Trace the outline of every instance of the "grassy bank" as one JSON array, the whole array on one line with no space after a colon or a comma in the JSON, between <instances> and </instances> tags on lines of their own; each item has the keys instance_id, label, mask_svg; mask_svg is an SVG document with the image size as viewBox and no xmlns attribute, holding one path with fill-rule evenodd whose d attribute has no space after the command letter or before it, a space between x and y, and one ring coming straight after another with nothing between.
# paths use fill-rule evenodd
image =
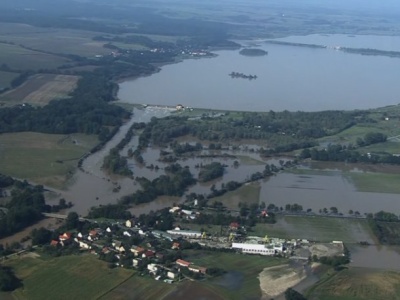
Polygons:
<instances>
[{"instance_id":1,"label":"grassy bank","mask_svg":"<svg viewBox=\"0 0 400 300\"><path fill-rule=\"evenodd\" d=\"M6 264L13 267L17 276L23 280L24 287L18 289L12 293L14 299L28 299L33 300L38 299L42 300L47 299L96 299L115 287L127 279L132 275L132 271L121 269L109 269L106 263L99 260L96 256L84 255L82 256L66 256L45 260L38 258L23 257L10 260Z\"/></svg>"}]
</instances>

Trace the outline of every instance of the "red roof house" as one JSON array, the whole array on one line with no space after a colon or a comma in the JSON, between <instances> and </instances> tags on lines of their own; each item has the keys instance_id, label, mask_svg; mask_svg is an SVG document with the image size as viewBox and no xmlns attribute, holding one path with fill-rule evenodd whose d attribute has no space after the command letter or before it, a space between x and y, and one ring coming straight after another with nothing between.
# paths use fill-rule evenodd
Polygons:
<instances>
[{"instance_id":1,"label":"red roof house","mask_svg":"<svg viewBox=\"0 0 400 300\"><path fill-rule=\"evenodd\" d=\"M188 267L191 263L183 260L182 259L178 259L176 262L176 264L177 264L184 267Z\"/></svg>"}]
</instances>

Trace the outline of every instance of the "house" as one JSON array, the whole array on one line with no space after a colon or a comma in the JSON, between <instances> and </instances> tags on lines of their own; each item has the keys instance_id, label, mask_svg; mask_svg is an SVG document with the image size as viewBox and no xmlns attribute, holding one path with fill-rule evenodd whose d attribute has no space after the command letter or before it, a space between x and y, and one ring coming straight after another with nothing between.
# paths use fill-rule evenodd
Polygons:
<instances>
[{"instance_id":1,"label":"house","mask_svg":"<svg viewBox=\"0 0 400 300\"><path fill-rule=\"evenodd\" d=\"M155 274L159 269L157 265L155 264L149 264L148 263L147 268L150 272L150 273L154 273Z\"/></svg>"},{"instance_id":2,"label":"house","mask_svg":"<svg viewBox=\"0 0 400 300\"><path fill-rule=\"evenodd\" d=\"M50 245L53 246L57 246L59 242L56 240L51 240Z\"/></svg>"},{"instance_id":3,"label":"house","mask_svg":"<svg viewBox=\"0 0 400 300\"><path fill-rule=\"evenodd\" d=\"M132 266L135 267L139 267L142 263L143 262L142 259L138 258L136 258L132 260Z\"/></svg>"},{"instance_id":4,"label":"house","mask_svg":"<svg viewBox=\"0 0 400 300\"><path fill-rule=\"evenodd\" d=\"M121 245L122 246L116 247L115 248L116 250L121 253L125 253L126 251L125 247Z\"/></svg>"},{"instance_id":5,"label":"house","mask_svg":"<svg viewBox=\"0 0 400 300\"><path fill-rule=\"evenodd\" d=\"M176 107L177 110L181 110L185 108L184 107L182 104L177 104Z\"/></svg>"},{"instance_id":6,"label":"house","mask_svg":"<svg viewBox=\"0 0 400 300\"><path fill-rule=\"evenodd\" d=\"M201 238L202 234L200 231L184 230L169 230L166 232L172 235L178 235L183 237L194 238Z\"/></svg>"},{"instance_id":7,"label":"house","mask_svg":"<svg viewBox=\"0 0 400 300\"><path fill-rule=\"evenodd\" d=\"M203 267L195 266L192 265L188 267L189 270L196 273L206 274L207 268Z\"/></svg>"},{"instance_id":8,"label":"house","mask_svg":"<svg viewBox=\"0 0 400 300\"><path fill-rule=\"evenodd\" d=\"M190 267L188 266L192 263L182 260L183 259L179 259L176 261L176 265L177 264L184 267Z\"/></svg>"},{"instance_id":9,"label":"house","mask_svg":"<svg viewBox=\"0 0 400 300\"><path fill-rule=\"evenodd\" d=\"M72 235L71 233L67 232L65 232L65 233L59 236L59 240L62 241L66 241L70 239L71 239Z\"/></svg>"},{"instance_id":10,"label":"house","mask_svg":"<svg viewBox=\"0 0 400 300\"><path fill-rule=\"evenodd\" d=\"M117 240L113 240L112 245L113 247L118 248L122 246L122 242Z\"/></svg>"},{"instance_id":11,"label":"house","mask_svg":"<svg viewBox=\"0 0 400 300\"><path fill-rule=\"evenodd\" d=\"M146 250L142 255L143 258L150 258L155 256L155 252L151 250Z\"/></svg>"},{"instance_id":12,"label":"house","mask_svg":"<svg viewBox=\"0 0 400 300\"><path fill-rule=\"evenodd\" d=\"M131 237L133 235L128 231L124 231L123 234L125 236Z\"/></svg>"},{"instance_id":13,"label":"house","mask_svg":"<svg viewBox=\"0 0 400 300\"><path fill-rule=\"evenodd\" d=\"M134 219L130 219L126 221L125 224L126 227L131 228L135 225L135 221Z\"/></svg>"},{"instance_id":14,"label":"house","mask_svg":"<svg viewBox=\"0 0 400 300\"><path fill-rule=\"evenodd\" d=\"M89 231L89 238L92 240L94 240L98 238L98 232L96 230L93 230Z\"/></svg>"},{"instance_id":15,"label":"house","mask_svg":"<svg viewBox=\"0 0 400 300\"><path fill-rule=\"evenodd\" d=\"M175 213L179 211L180 211L180 207L173 207L170 209L169 210L170 213Z\"/></svg>"},{"instance_id":16,"label":"house","mask_svg":"<svg viewBox=\"0 0 400 300\"><path fill-rule=\"evenodd\" d=\"M83 249L91 249L91 246L87 243L76 238L73 240L78 243L80 248Z\"/></svg>"},{"instance_id":17,"label":"house","mask_svg":"<svg viewBox=\"0 0 400 300\"><path fill-rule=\"evenodd\" d=\"M240 226L239 223L235 222L233 222L229 224L231 225L228 227L232 230L238 230Z\"/></svg>"},{"instance_id":18,"label":"house","mask_svg":"<svg viewBox=\"0 0 400 300\"><path fill-rule=\"evenodd\" d=\"M110 227L107 227L106 230L106 232L111 233L112 231Z\"/></svg>"},{"instance_id":19,"label":"house","mask_svg":"<svg viewBox=\"0 0 400 300\"><path fill-rule=\"evenodd\" d=\"M193 211L182 209L181 212L186 215L192 215L193 213Z\"/></svg>"},{"instance_id":20,"label":"house","mask_svg":"<svg viewBox=\"0 0 400 300\"><path fill-rule=\"evenodd\" d=\"M135 256L139 256L143 254L145 251L145 249L141 247L137 246L132 246L130 250Z\"/></svg>"},{"instance_id":21,"label":"house","mask_svg":"<svg viewBox=\"0 0 400 300\"><path fill-rule=\"evenodd\" d=\"M111 250L107 247L103 247L102 252L104 254L108 254Z\"/></svg>"},{"instance_id":22,"label":"house","mask_svg":"<svg viewBox=\"0 0 400 300\"><path fill-rule=\"evenodd\" d=\"M83 238L83 235L80 231L77 235L78 238L81 239Z\"/></svg>"},{"instance_id":23,"label":"house","mask_svg":"<svg viewBox=\"0 0 400 300\"><path fill-rule=\"evenodd\" d=\"M176 250L174 249L179 250L180 248L180 243L176 242L173 242L171 249L173 249Z\"/></svg>"},{"instance_id":24,"label":"house","mask_svg":"<svg viewBox=\"0 0 400 300\"><path fill-rule=\"evenodd\" d=\"M157 259L162 260L164 259L164 254L160 253L156 253L155 256Z\"/></svg>"},{"instance_id":25,"label":"house","mask_svg":"<svg viewBox=\"0 0 400 300\"><path fill-rule=\"evenodd\" d=\"M178 274L174 273L175 272L168 271L167 273L167 277L173 280L177 278Z\"/></svg>"}]
</instances>

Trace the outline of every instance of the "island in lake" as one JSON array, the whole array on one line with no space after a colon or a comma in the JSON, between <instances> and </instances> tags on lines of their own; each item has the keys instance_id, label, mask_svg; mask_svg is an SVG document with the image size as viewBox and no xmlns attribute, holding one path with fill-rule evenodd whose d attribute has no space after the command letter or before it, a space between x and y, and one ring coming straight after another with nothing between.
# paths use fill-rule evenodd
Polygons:
<instances>
[{"instance_id":1,"label":"island in lake","mask_svg":"<svg viewBox=\"0 0 400 300\"><path fill-rule=\"evenodd\" d=\"M245 49L240 50L239 54L246 56L263 56L268 54L268 52L262 49L247 48L243 48Z\"/></svg>"},{"instance_id":2,"label":"island in lake","mask_svg":"<svg viewBox=\"0 0 400 300\"><path fill-rule=\"evenodd\" d=\"M233 78L240 78L253 80L251 79L257 79L257 75L247 75L243 73L236 72L232 72L228 75L231 76Z\"/></svg>"}]
</instances>

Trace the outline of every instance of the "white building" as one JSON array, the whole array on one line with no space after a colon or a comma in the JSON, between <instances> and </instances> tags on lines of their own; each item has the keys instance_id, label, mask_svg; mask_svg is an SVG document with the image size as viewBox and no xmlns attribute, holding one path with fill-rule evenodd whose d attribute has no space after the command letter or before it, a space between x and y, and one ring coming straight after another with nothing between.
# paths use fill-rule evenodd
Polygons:
<instances>
[{"instance_id":1,"label":"white building","mask_svg":"<svg viewBox=\"0 0 400 300\"><path fill-rule=\"evenodd\" d=\"M267 248L266 245L262 244L256 244L236 243L232 243L232 248L235 249L241 249L242 253L252 254L267 255L271 256L275 254L275 250L273 249Z\"/></svg>"},{"instance_id":2,"label":"white building","mask_svg":"<svg viewBox=\"0 0 400 300\"><path fill-rule=\"evenodd\" d=\"M184 230L169 230L166 232L172 235L179 235L183 237L194 238L201 238L202 234L200 231Z\"/></svg>"}]
</instances>

